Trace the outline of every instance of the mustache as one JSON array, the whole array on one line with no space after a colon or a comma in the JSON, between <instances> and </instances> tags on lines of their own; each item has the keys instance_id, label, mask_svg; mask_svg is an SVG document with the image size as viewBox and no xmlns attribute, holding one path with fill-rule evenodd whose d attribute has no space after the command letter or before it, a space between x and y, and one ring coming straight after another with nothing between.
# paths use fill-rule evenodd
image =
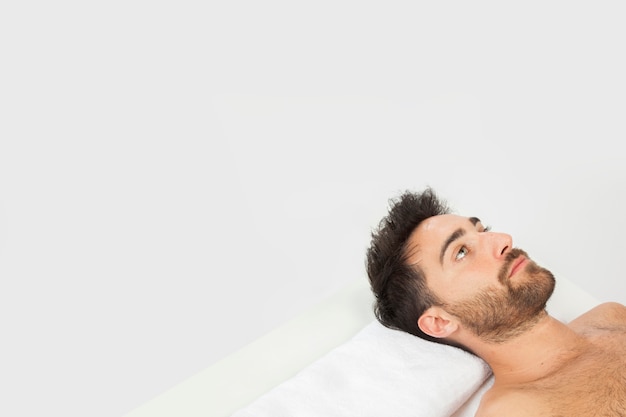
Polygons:
<instances>
[{"instance_id":1,"label":"mustache","mask_svg":"<svg viewBox=\"0 0 626 417\"><path fill-rule=\"evenodd\" d=\"M524 250L517 248L513 248L505 257L505 261L501 268L499 273L498 278L501 283L505 283L507 279L508 275L508 271L509 271L512 264L518 257L523 256L530 260L528 254Z\"/></svg>"}]
</instances>

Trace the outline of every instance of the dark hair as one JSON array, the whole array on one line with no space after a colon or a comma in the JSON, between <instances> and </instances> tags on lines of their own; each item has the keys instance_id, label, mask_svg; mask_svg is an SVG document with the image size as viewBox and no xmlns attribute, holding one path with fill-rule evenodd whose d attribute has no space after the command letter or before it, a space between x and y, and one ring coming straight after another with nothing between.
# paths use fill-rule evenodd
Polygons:
<instances>
[{"instance_id":1,"label":"dark hair","mask_svg":"<svg viewBox=\"0 0 626 417\"><path fill-rule=\"evenodd\" d=\"M387 216L383 218L372 234L371 244L367 252L366 266L371 288L375 296L374 312L378 321L386 327L404 331L427 340L443 343L447 343L423 333L416 322L426 309L432 306L441 304L435 295L428 287L423 273L418 265L408 265L409 249L406 244L410 236L420 223L426 219L437 215L448 214L450 210L445 202L439 199L431 188L426 188L422 193L406 191L397 198L389 200L390 208Z\"/></svg>"}]
</instances>

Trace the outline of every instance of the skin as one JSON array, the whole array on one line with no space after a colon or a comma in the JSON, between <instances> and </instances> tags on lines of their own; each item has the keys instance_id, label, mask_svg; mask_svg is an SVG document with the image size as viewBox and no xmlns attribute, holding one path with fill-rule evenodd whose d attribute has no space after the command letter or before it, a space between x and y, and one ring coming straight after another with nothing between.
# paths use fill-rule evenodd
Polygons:
<instances>
[{"instance_id":1,"label":"skin","mask_svg":"<svg viewBox=\"0 0 626 417\"><path fill-rule=\"evenodd\" d=\"M604 303L565 325L545 312L545 303L551 294L551 274L545 270L537 272L539 267L525 254L515 251L511 235L486 231L479 219L447 214L426 219L409 238L409 263L418 265L425 274L428 286L444 303L430 308L418 319L418 324L425 333L466 347L488 363L495 377L493 386L483 397L476 416L601 416L626 417L626 308L619 303ZM511 329L491 333L488 326L477 330L472 322L459 314L458 306L466 304L477 310L493 309L493 317L502 318L498 326ZM510 304L518 297L507 298L507 292L525 285L538 293L520 306L500 312L498 304ZM481 302L472 303L482 292L502 301L490 307Z\"/></svg>"}]
</instances>

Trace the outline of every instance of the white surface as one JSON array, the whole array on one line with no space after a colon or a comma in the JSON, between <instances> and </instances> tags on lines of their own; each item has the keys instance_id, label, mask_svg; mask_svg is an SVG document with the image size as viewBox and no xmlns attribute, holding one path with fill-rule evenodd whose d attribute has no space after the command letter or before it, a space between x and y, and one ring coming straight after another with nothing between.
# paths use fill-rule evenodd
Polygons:
<instances>
[{"instance_id":1,"label":"white surface","mask_svg":"<svg viewBox=\"0 0 626 417\"><path fill-rule=\"evenodd\" d=\"M346 342L355 334L375 319L371 309L373 297L366 280L355 280L332 296L239 350L129 413L126 417L140 417L182 415L189 417L196 416L226 417L289 378L334 348Z\"/></svg>"},{"instance_id":2,"label":"white surface","mask_svg":"<svg viewBox=\"0 0 626 417\"><path fill-rule=\"evenodd\" d=\"M233 417L377 417L384 415L399 417L449 417L461 407L483 384L491 374L491 370L481 359L462 350L425 341L405 332L390 330L374 320L352 338L307 367L293 377L232 416Z\"/></svg>"},{"instance_id":3,"label":"white surface","mask_svg":"<svg viewBox=\"0 0 626 417\"><path fill-rule=\"evenodd\" d=\"M508 231L539 262L575 282L600 299L626 302L622 260L626 205L626 167L623 154L626 77L624 2L447 2L319 1L312 3L277 1L130 1L84 2L57 1L5 1L0 8L0 295L2 415L120 416L213 364L363 276L363 255L370 229L385 211L387 199L401 189L432 185L462 211L478 215L496 230Z\"/></svg>"}]
</instances>

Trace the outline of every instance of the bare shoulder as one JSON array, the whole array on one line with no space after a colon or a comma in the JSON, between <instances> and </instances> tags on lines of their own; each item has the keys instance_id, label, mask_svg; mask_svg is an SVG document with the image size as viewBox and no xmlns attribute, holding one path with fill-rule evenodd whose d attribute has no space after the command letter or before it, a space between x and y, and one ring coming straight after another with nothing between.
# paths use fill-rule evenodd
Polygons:
<instances>
[{"instance_id":1,"label":"bare shoulder","mask_svg":"<svg viewBox=\"0 0 626 417\"><path fill-rule=\"evenodd\" d=\"M606 302L597 306L570 322L569 326L573 328L601 327L614 326L622 326L626 325L626 306L616 302Z\"/></svg>"},{"instance_id":2,"label":"bare shoulder","mask_svg":"<svg viewBox=\"0 0 626 417\"><path fill-rule=\"evenodd\" d=\"M474 417L500 417L504 416L511 417L519 417L536 416L538 411L528 399L518 391L510 390L492 390L485 393L482 398L477 411Z\"/></svg>"}]
</instances>

